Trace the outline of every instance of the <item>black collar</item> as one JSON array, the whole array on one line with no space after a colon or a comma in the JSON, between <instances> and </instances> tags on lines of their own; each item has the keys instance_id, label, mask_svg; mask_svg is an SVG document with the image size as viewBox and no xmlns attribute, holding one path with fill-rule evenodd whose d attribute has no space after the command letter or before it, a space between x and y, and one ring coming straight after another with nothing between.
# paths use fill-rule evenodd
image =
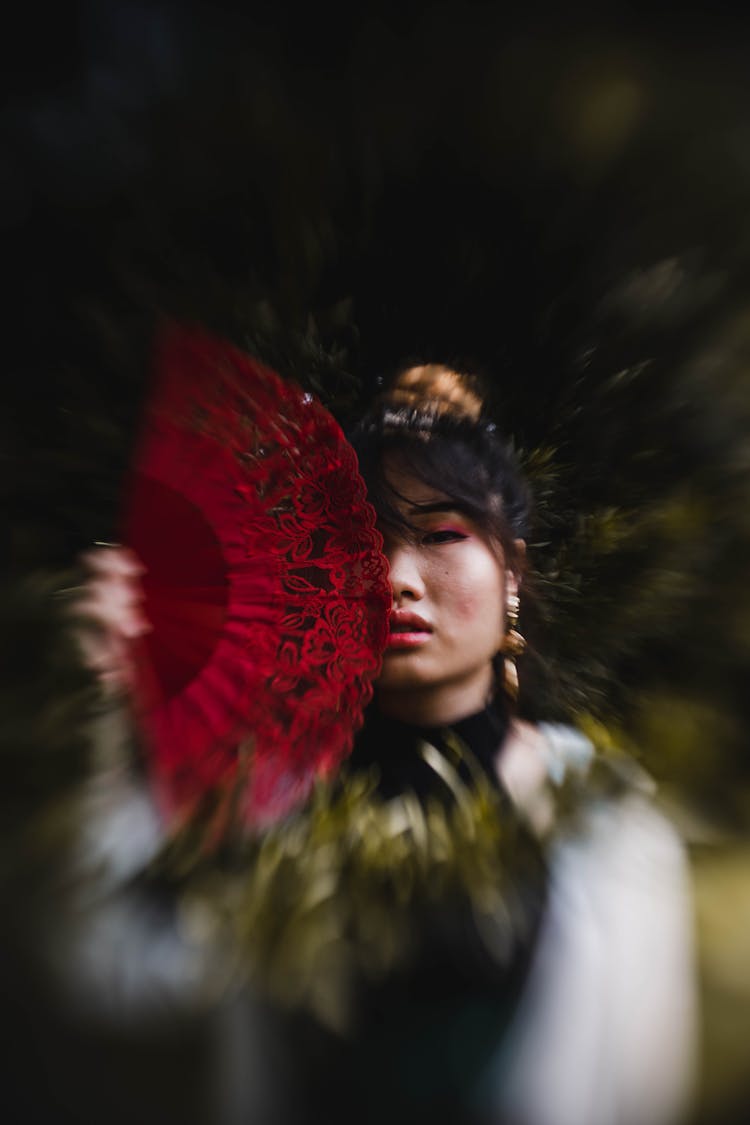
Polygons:
<instances>
[{"instance_id":1,"label":"black collar","mask_svg":"<svg viewBox=\"0 0 750 1125\"><path fill-rule=\"evenodd\" d=\"M355 745L349 764L352 773L376 769L378 776L378 790L381 796L389 798L410 790L422 799L432 795L448 795L444 781L424 760L419 752L419 744L426 740L448 759L466 784L473 785L472 765L467 759L469 755L494 787L499 788L495 765L497 753L507 733L509 721L507 713L501 706L493 704L450 725L430 726L409 724L381 715L376 702L368 709L364 727Z\"/></svg>"}]
</instances>

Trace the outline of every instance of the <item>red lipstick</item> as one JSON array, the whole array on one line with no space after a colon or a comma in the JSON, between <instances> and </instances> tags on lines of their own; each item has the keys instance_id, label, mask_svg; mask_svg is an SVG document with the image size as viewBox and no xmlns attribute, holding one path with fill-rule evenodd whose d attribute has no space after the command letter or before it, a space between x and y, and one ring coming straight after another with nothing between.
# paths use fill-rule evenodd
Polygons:
<instances>
[{"instance_id":1,"label":"red lipstick","mask_svg":"<svg viewBox=\"0 0 750 1125\"><path fill-rule=\"evenodd\" d=\"M389 621L389 633L387 645L389 649L409 649L420 646L428 641L433 629L427 621L411 611L403 610L396 610L391 613Z\"/></svg>"}]
</instances>

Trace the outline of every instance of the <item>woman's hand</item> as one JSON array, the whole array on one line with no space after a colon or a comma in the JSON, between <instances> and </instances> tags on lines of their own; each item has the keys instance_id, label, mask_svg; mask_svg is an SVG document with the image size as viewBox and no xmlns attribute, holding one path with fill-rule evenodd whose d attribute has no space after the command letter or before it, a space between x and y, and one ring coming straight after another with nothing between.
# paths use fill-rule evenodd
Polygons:
<instances>
[{"instance_id":1,"label":"woman's hand","mask_svg":"<svg viewBox=\"0 0 750 1125\"><path fill-rule=\"evenodd\" d=\"M151 627L143 612L143 591L140 579L145 571L137 556L128 548L116 546L99 546L82 555L82 561L88 572L82 596L75 606L75 615L80 621L78 636L85 665L96 673L104 689L109 693L116 694L130 687L134 679L133 640L150 631Z\"/></svg>"}]
</instances>

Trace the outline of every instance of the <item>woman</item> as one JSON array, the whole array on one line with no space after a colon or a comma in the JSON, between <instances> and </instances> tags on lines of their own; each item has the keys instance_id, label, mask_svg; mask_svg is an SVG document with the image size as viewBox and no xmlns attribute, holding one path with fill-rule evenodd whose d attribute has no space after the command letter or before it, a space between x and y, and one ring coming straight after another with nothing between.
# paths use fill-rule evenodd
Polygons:
<instances>
[{"instance_id":1,"label":"woman","mask_svg":"<svg viewBox=\"0 0 750 1125\"><path fill-rule=\"evenodd\" d=\"M559 725L522 723L515 717L516 657L524 644L515 627L524 588L529 493L512 456L482 412L476 383L444 367L407 368L352 435L388 556L393 601L388 642L374 699L341 783L372 776L378 799L387 803L414 797L425 808L460 802L463 794L490 788L497 816L522 825L526 858L510 857L523 876L516 880L514 910L521 923L499 955L489 955L464 904L449 897L418 919L417 955L409 969L361 992L360 1033L348 1049L336 1040L332 1070L317 1064L325 1055L303 1029L302 1042L313 1047L311 1102L331 1121L358 1111L361 1119L500 1122L518 1125L661 1125L680 1118L690 1084L693 1036L693 987L685 862L675 833L650 804L647 783L635 774L598 783L593 746L576 731ZM121 683L128 673L123 638L145 627L137 612L137 577L133 563L115 552L104 565L97 560L91 608L110 628L89 659L108 680ZM576 796L574 817L557 811L571 780ZM321 1091L334 1072L337 1095Z\"/></svg>"},{"instance_id":2,"label":"woman","mask_svg":"<svg viewBox=\"0 0 750 1125\"><path fill-rule=\"evenodd\" d=\"M495 777L495 757L507 734L510 709L502 687L516 695L515 657L524 642L515 630L524 565L529 493L511 456L496 436L494 426L446 405L449 399L422 398L428 406L391 405L404 383L414 392L408 368L387 400L360 424L352 439L384 539L393 597L388 641L377 686L377 704L352 759L356 768L365 763L374 740L407 728L439 728L470 720L483 768ZM432 775L399 753L381 761L381 789L397 788L400 773L416 770L415 785Z\"/></svg>"},{"instance_id":3,"label":"woman","mask_svg":"<svg viewBox=\"0 0 750 1125\"><path fill-rule=\"evenodd\" d=\"M352 438L384 538L393 596L390 633L374 702L348 767L354 772L374 771L382 798L414 793L422 803L451 797L436 750L470 788L479 776L497 786L499 816L519 816L545 853L547 878L526 865L526 936L503 976L480 971L463 989L453 1022L482 996L485 1014L473 1016L497 1042L483 1070L476 1059L488 1041L475 1040L474 1068L465 1066L463 1088L436 1080L435 1072L451 1070L451 1053L433 1053L431 1092L456 1099L444 1119L508 1121L528 1125L654 1125L681 1117L692 1078L694 1025L691 926L684 857L674 832L648 802L649 782L631 768L629 778L601 788L591 744L571 727L520 722L514 713L518 682L515 661L523 642L515 627L524 587L529 496L514 459L490 422L482 421L476 382L439 366L404 369L376 409L360 424ZM568 821L556 813L566 777L577 786L576 817ZM437 990L446 988L446 958L432 978ZM504 1019L486 1019L493 1000Z\"/></svg>"}]
</instances>

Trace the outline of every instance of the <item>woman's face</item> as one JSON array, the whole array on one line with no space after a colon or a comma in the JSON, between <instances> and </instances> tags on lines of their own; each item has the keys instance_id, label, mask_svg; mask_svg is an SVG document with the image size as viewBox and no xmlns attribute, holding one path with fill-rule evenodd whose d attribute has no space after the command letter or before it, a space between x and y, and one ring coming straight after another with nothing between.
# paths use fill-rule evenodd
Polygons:
<instances>
[{"instance_id":1,"label":"woman's face","mask_svg":"<svg viewBox=\"0 0 750 1125\"><path fill-rule=\"evenodd\" d=\"M384 713L416 723L447 724L485 707L494 685L493 658L501 647L505 631L507 594L517 590L515 576L505 569L500 545L490 545L475 523L453 507L450 498L393 465L386 466L386 478L398 497L398 507L415 531L408 535L383 526L384 546L390 565L390 579L393 597L389 639L378 684L379 704Z\"/></svg>"}]
</instances>

